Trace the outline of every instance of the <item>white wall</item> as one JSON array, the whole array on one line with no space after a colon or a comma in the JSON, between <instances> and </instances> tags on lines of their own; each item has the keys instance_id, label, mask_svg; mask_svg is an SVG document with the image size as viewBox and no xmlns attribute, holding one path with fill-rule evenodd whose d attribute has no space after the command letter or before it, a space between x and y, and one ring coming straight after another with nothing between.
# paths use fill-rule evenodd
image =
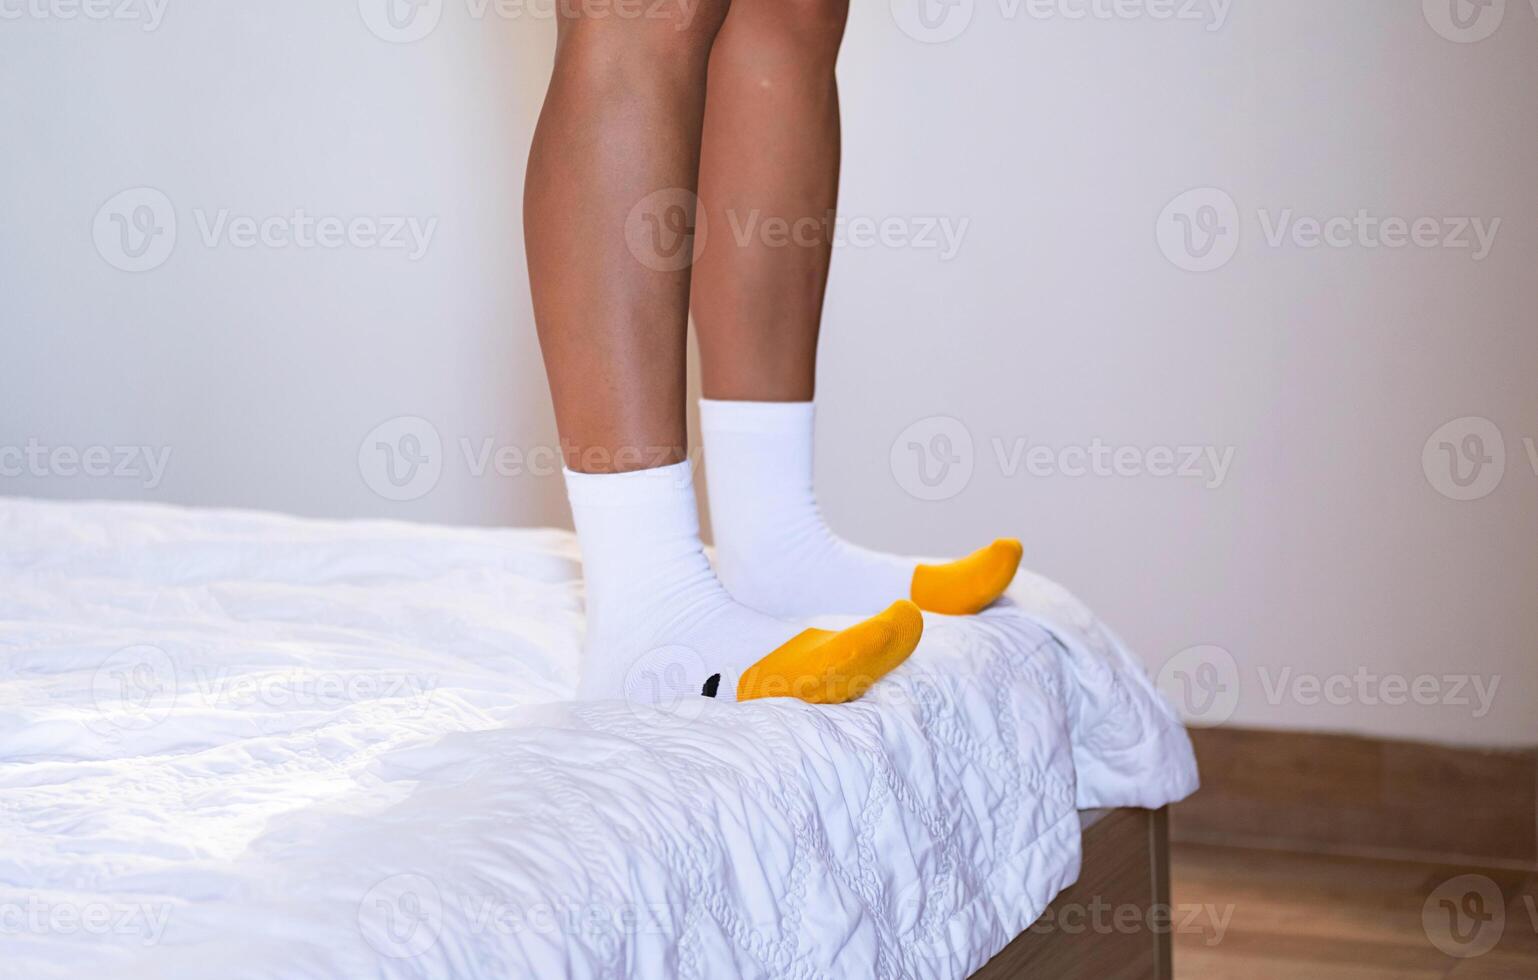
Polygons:
<instances>
[{"instance_id":1,"label":"white wall","mask_svg":"<svg viewBox=\"0 0 1538 980\"><path fill-rule=\"evenodd\" d=\"M0 243L5 278L2 446L37 438L50 445L145 444L172 449L164 481L150 493L136 480L31 477L5 480L10 493L127 497L272 508L318 515L366 514L481 523L550 523L564 518L559 480L497 482L448 465L433 492L408 505L381 499L359 476L358 451L365 432L404 414L430 418L451 445L460 437L514 445L550 443L553 421L531 324L521 230L521 173L550 62L550 21L474 19L449 5L436 32L416 45L390 45L366 29L356 3L170 4L157 30L140 23L22 20L0 27L6 231ZM413 261L411 248L248 248L204 241L220 212L264 218L296 211L344 219L401 216L436 222L425 255ZM109 266L94 246L93 216L117 192L142 185L163 191L177 217L175 249L161 267L134 275Z\"/></svg>"},{"instance_id":2,"label":"white wall","mask_svg":"<svg viewBox=\"0 0 1538 980\"><path fill-rule=\"evenodd\" d=\"M1508 0L1490 37L1462 44L1436 33L1441 1L1234 3L1099 2L1112 18L1069 19L1090 0L964 0L926 32L908 1L856 0L843 65L847 135L843 206L852 240L837 253L822 362L821 489L829 516L848 536L882 547L940 554L1017 533L1033 566L1077 589L1175 686L1183 675L1220 681L1186 706L1202 720L1496 744L1538 743L1538 472L1523 441L1538 436L1538 131L1538 4ZM554 434L528 308L518 208L522 164L549 63L549 19L475 15L472 0L445 0L437 28L416 44L387 44L368 30L356 4L169 6L158 24L27 17L0 25L0 188L6 215L0 238L0 447L169 447L164 479L70 475L67 458L0 481L0 492L65 497L116 497L486 524L566 523L559 480L537 453L538 475L474 475L462 447L549 447ZM198 216L291 214L296 207L317 216L437 219L426 250L207 245ZM1269 244L1265 227L1287 208L1295 215L1502 219L1492 249L1327 247ZM1137 465L1159 463L1156 447L1233 448L1224 479L1040 474L1009 468L1017 447L1046 445L1054 468L1097 441ZM163 191L178 222L174 249L159 268L131 274L107 214L95 245L97 209L120 191L146 186ZM1193 188L1220 188L1232 201L1233 257L1207 273L1178 269L1180 227L1164 206ZM1493 463L1462 501L1436 446L1490 431L1460 428L1425 445L1443 423L1472 415L1504 435L1504 477L1491 489ZM376 443L412 434L398 416L429 419L444 448L398 494L384 481ZM931 501L907 445L947 434L958 462ZM1418 678L1435 704L1373 704ZM955 254L929 246L931 218L959 237ZM885 221L889 245L860 245L864 222ZM1470 677L1496 696L1482 716ZM1187 8L1202 19L1154 19Z\"/></svg>"}]
</instances>

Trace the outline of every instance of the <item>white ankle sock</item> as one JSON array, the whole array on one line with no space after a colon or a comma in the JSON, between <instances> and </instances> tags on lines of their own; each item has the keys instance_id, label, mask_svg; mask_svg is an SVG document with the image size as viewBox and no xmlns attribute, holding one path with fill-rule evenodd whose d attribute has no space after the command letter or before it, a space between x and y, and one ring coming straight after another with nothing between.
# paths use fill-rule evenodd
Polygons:
<instances>
[{"instance_id":1,"label":"white ankle sock","mask_svg":"<svg viewBox=\"0 0 1538 980\"><path fill-rule=\"evenodd\" d=\"M918 561L858 548L833 534L820 515L813 489L814 404L700 400L709 499L719 576L734 599L774 616L805 617L832 613L869 615L897 600L908 599Z\"/></svg>"},{"instance_id":2,"label":"white ankle sock","mask_svg":"<svg viewBox=\"0 0 1538 980\"><path fill-rule=\"evenodd\" d=\"M699 695L712 675L721 674L716 696L734 700L742 672L802 631L802 627L777 620L740 604L725 590L709 564L702 547L690 465L686 463L622 474L587 474L566 470L567 487L582 554L586 591L587 626L578 694L583 699L618 698L649 703L671 703Z\"/></svg>"}]
</instances>

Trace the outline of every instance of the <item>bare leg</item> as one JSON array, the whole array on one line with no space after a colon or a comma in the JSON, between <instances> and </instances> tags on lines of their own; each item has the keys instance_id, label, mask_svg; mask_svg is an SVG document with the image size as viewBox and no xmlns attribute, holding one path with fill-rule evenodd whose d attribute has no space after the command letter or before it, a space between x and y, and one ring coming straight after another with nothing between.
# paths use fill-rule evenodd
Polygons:
<instances>
[{"instance_id":1,"label":"bare leg","mask_svg":"<svg viewBox=\"0 0 1538 980\"><path fill-rule=\"evenodd\" d=\"M728 0L690 0L640 8L646 15L560 16L555 69L532 145L525 192L525 231L535 315L567 466L581 472L616 472L677 463L686 456L684 398L689 265L666 261L679 242L664 243L653 261L644 235L678 235L678 224L694 220L678 204L696 187L709 51L728 9ZM557 4L557 10L580 9L581 4Z\"/></svg>"},{"instance_id":2,"label":"bare leg","mask_svg":"<svg viewBox=\"0 0 1538 980\"><path fill-rule=\"evenodd\" d=\"M812 399L818 334L831 254L831 235L840 160L840 121L834 67L847 16L848 0L736 0L711 56L700 188L708 235L694 276L693 311L699 336L704 394L713 400L806 401Z\"/></svg>"},{"instance_id":3,"label":"bare leg","mask_svg":"<svg viewBox=\"0 0 1538 980\"><path fill-rule=\"evenodd\" d=\"M1019 541L1004 538L960 561L933 565L859 548L831 533L817 507L812 477L815 362L821 313L831 254L831 232L838 183L840 124L834 67L847 13L847 0L736 0L711 56L700 187L708 234L694 279L693 306L702 354L707 469L719 573L734 597L754 608L782 616L873 612L902 595L927 610L951 614L976 613L1001 596L1015 574L1022 552Z\"/></svg>"}]
</instances>

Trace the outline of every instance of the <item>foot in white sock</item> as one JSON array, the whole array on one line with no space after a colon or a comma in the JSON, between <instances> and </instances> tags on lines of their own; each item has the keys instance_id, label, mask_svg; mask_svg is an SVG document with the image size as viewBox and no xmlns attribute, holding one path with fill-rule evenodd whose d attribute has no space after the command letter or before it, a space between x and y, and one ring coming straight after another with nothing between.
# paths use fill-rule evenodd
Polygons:
<instances>
[{"instance_id":1,"label":"foot in white sock","mask_svg":"<svg viewBox=\"0 0 1538 980\"><path fill-rule=\"evenodd\" d=\"M733 599L719 582L702 549L689 463L622 474L565 473L583 559L588 617L578 697L673 703L682 697L709 696L742 700L789 695L820 704L852 700L907 657L918 642L923 620L916 606L905 601L883 604L885 611L843 631L808 629L752 610Z\"/></svg>"},{"instance_id":2,"label":"foot in white sock","mask_svg":"<svg viewBox=\"0 0 1538 980\"><path fill-rule=\"evenodd\" d=\"M807 617L829 613L870 614L899 597L909 597L923 610L956 615L976 613L1000 597L1015 575L1022 554L1019 540L1001 539L961 560L935 565L860 548L832 534L818 510L812 484L814 404L700 400L709 496L719 576L734 599L776 617Z\"/></svg>"}]
</instances>

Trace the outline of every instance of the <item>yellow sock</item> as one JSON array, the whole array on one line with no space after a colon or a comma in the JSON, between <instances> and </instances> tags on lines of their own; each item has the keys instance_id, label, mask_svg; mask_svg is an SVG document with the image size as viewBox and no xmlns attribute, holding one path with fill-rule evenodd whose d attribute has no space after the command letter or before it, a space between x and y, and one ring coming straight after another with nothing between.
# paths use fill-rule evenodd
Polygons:
<instances>
[{"instance_id":1,"label":"yellow sock","mask_svg":"<svg viewBox=\"0 0 1538 980\"><path fill-rule=\"evenodd\" d=\"M952 615L967 615L977 613L1000 597L1007 588L1017 571L1024 550L1019 540L1013 539L1000 539L966 557L939 565L920 564L914 571L911 588L911 599L923 610Z\"/></svg>"},{"instance_id":2,"label":"yellow sock","mask_svg":"<svg viewBox=\"0 0 1538 980\"><path fill-rule=\"evenodd\" d=\"M861 696L874 682L901 664L915 649L924 628L919 608L907 600L900 600L881 613L841 631L807 629L751 666L740 678L737 691L738 700L788 696L819 704L843 703Z\"/></svg>"}]
</instances>

